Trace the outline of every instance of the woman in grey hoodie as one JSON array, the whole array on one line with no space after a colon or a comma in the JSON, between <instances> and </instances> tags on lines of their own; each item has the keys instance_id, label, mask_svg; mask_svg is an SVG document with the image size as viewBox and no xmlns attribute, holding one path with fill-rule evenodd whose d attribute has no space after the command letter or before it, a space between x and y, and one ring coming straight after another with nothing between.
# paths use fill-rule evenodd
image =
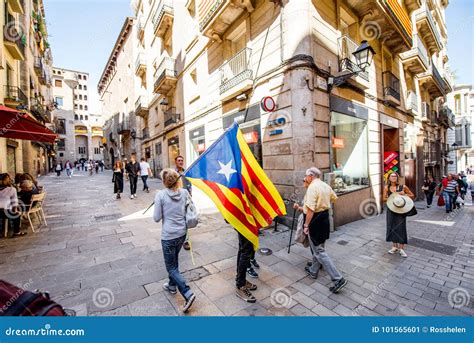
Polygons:
<instances>
[{"instance_id":1,"label":"woman in grey hoodie","mask_svg":"<svg viewBox=\"0 0 474 343\"><path fill-rule=\"evenodd\" d=\"M189 194L187 190L182 188L182 182L178 173L171 169L164 169L161 173L161 177L165 188L157 193L154 203L154 219L156 223L162 220L162 233L161 237L162 247L166 268L169 274L169 282L164 284L163 288L171 294L177 294L177 288L185 300L183 311L185 313L189 310L195 299L195 295L187 284L179 270L178 261L179 253L185 240L187 231L185 217L185 209L187 198Z\"/></svg>"}]
</instances>

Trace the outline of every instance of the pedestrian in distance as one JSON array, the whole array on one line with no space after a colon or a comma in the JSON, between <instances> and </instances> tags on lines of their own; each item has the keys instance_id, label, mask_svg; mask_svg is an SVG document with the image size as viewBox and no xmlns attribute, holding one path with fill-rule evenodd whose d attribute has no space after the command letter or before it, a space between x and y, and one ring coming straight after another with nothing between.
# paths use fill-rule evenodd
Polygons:
<instances>
[{"instance_id":1,"label":"pedestrian in distance","mask_svg":"<svg viewBox=\"0 0 474 343\"><path fill-rule=\"evenodd\" d=\"M437 185L432 176L428 176L425 180L422 189L425 195L427 203L427 207L430 208L432 204L433 199L436 188Z\"/></svg>"},{"instance_id":2,"label":"pedestrian in distance","mask_svg":"<svg viewBox=\"0 0 474 343\"><path fill-rule=\"evenodd\" d=\"M304 183L308 184L304 199L302 208L304 215L304 221L303 230L306 235L309 235L309 241L313 259L312 263L305 266L305 270L308 276L314 279L318 277L321 264L329 275L334 285L328 288L333 293L338 293L347 285L347 281L338 270L330 257L325 250L325 242L330 236L330 216L329 211L331 204L337 200L337 196L331 187L326 183L321 180L322 173L318 168L313 167L306 170L305 174ZM297 204L294 209L300 209Z\"/></svg>"},{"instance_id":3,"label":"pedestrian in distance","mask_svg":"<svg viewBox=\"0 0 474 343\"><path fill-rule=\"evenodd\" d=\"M62 163L59 161L58 161L55 168L56 173L58 178L60 177L61 173L62 169L63 171Z\"/></svg>"},{"instance_id":4,"label":"pedestrian in distance","mask_svg":"<svg viewBox=\"0 0 474 343\"><path fill-rule=\"evenodd\" d=\"M454 180L453 176L450 172L446 178L442 180L442 194L444 199L445 205L446 213L450 213L454 208L454 203L456 194L459 192L458 184L456 180Z\"/></svg>"},{"instance_id":5,"label":"pedestrian in distance","mask_svg":"<svg viewBox=\"0 0 474 343\"><path fill-rule=\"evenodd\" d=\"M176 171L166 168L161 173L161 178L165 188L156 194L154 204L154 218L155 222L162 221L162 226L161 241L165 264L169 277L169 281L163 285L164 290L172 294L176 294L178 290L183 297L185 301L182 311L186 313L192 305L196 297L179 270L179 253L184 243L187 233L185 213L185 208L189 194L186 189L182 189L182 182L180 176Z\"/></svg>"},{"instance_id":6,"label":"pedestrian in distance","mask_svg":"<svg viewBox=\"0 0 474 343\"><path fill-rule=\"evenodd\" d=\"M471 201L474 206L474 180L472 181L471 182L469 187L470 189L471 197Z\"/></svg>"},{"instance_id":7,"label":"pedestrian in distance","mask_svg":"<svg viewBox=\"0 0 474 343\"><path fill-rule=\"evenodd\" d=\"M180 155L178 155L175 159L175 163L176 167L175 170L181 177L182 182L183 186L188 192L192 197L192 185L190 181L185 177L184 178L183 174L185 170L185 166L184 157ZM190 250L190 246L188 240L186 239L183 246L185 250Z\"/></svg>"},{"instance_id":8,"label":"pedestrian in distance","mask_svg":"<svg viewBox=\"0 0 474 343\"><path fill-rule=\"evenodd\" d=\"M98 174L99 170L99 165L98 161L95 161L94 164L96 174Z\"/></svg>"},{"instance_id":9,"label":"pedestrian in distance","mask_svg":"<svg viewBox=\"0 0 474 343\"><path fill-rule=\"evenodd\" d=\"M140 172L140 165L136 160L136 154L132 153L130 161L127 165L126 168L126 172L128 176L130 184L130 199L133 199L137 197L136 193L138 176Z\"/></svg>"},{"instance_id":10,"label":"pedestrian in distance","mask_svg":"<svg viewBox=\"0 0 474 343\"><path fill-rule=\"evenodd\" d=\"M143 191L147 191L145 192L149 193L149 188L147 184L147 180L149 176L152 176L152 172L149 163L147 162L146 161L144 157L141 158L140 167L140 174L143 184Z\"/></svg>"},{"instance_id":11,"label":"pedestrian in distance","mask_svg":"<svg viewBox=\"0 0 474 343\"><path fill-rule=\"evenodd\" d=\"M392 207L387 205L386 226L387 224L386 242L392 242L392 247L388 252L391 254L399 253L402 257L406 258L408 256L404 250L407 240L406 215L409 209L407 207L410 199L412 200L416 197L407 186L400 183L400 178L398 174L392 171L388 178L384 188L383 197L384 202L387 202L392 194L397 194L401 196L407 196L409 199L405 197L400 197L404 206L400 207L398 200L393 202L397 205ZM411 202L411 208L415 205ZM399 210L396 208L403 208L403 210Z\"/></svg>"},{"instance_id":12,"label":"pedestrian in distance","mask_svg":"<svg viewBox=\"0 0 474 343\"><path fill-rule=\"evenodd\" d=\"M69 160L67 160L65 164L66 173L69 178L73 177L72 176L72 172L73 168Z\"/></svg>"},{"instance_id":13,"label":"pedestrian in distance","mask_svg":"<svg viewBox=\"0 0 474 343\"><path fill-rule=\"evenodd\" d=\"M92 176L93 174L94 167L93 162L92 160L89 160L88 164L89 176Z\"/></svg>"},{"instance_id":14,"label":"pedestrian in distance","mask_svg":"<svg viewBox=\"0 0 474 343\"><path fill-rule=\"evenodd\" d=\"M121 198L120 194L123 193L124 179L123 181L124 173L123 166L121 161L116 161L113 168L113 176L112 181L114 184L114 194L116 194L116 199L120 199Z\"/></svg>"}]
</instances>

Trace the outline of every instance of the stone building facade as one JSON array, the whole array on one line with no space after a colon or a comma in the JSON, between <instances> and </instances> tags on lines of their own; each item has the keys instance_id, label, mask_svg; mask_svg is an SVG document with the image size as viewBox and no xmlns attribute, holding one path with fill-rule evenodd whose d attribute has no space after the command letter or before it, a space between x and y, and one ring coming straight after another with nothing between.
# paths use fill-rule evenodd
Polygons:
<instances>
[{"instance_id":1,"label":"stone building facade","mask_svg":"<svg viewBox=\"0 0 474 343\"><path fill-rule=\"evenodd\" d=\"M19 1L4 1L0 7L1 26L0 33L3 40L0 50L0 103L6 106L20 110L33 119L44 125L51 125L51 111L54 107L51 79L52 54L49 44L43 2L33 0ZM53 165L54 153L53 145L35 141L0 138L0 171L12 174L24 172L28 172L34 175L45 175Z\"/></svg>"},{"instance_id":2,"label":"stone building facade","mask_svg":"<svg viewBox=\"0 0 474 343\"><path fill-rule=\"evenodd\" d=\"M445 96L453 85L447 69L446 43L447 37L444 14L447 1L389 0L266 1L262 0L229 1L136 1L132 2L135 12L133 42L136 80L135 87L136 115L143 118L141 130L146 133L141 145L142 153L151 163L156 172L165 167L174 166L174 158L179 154L184 155L189 165L234 122L238 121L254 154L283 196L288 199L301 199L303 192L302 178L306 168L317 165L324 173L324 179L341 195L335 207L336 226L361 218L365 209L358 208L360 203L379 212L383 206L381 196L386 176L392 171L397 171L416 194L426 173L439 176L446 167L441 148L446 145L446 130L453 122L445 103ZM362 40L367 40L375 52L373 63L365 70L360 70L353 55ZM276 102L276 112L266 112L260 101L269 95ZM334 77L358 72L336 86L331 83Z\"/></svg>"}]
</instances>

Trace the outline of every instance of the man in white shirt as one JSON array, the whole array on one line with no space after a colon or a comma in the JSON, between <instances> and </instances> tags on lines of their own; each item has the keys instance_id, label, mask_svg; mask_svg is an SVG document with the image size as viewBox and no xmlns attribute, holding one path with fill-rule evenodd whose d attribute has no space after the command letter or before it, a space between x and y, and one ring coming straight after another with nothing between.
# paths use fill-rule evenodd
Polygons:
<instances>
[{"instance_id":1,"label":"man in white shirt","mask_svg":"<svg viewBox=\"0 0 474 343\"><path fill-rule=\"evenodd\" d=\"M147 180L149 176L152 176L152 172L149 163L147 162L146 161L144 157L141 158L140 167L140 175L143 182L143 190L149 193L149 189L147 184Z\"/></svg>"}]
</instances>

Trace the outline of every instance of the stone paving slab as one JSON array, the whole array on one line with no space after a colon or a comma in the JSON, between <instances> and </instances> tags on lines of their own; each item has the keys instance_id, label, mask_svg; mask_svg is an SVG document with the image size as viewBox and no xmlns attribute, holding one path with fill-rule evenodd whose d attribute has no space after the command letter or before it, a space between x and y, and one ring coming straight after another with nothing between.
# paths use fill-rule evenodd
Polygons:
<instances>
[{"instance_id":1,"label":"stone paving slab","mask_svg":"<svg viewBox=\"0 0 474 343\"><path fill-rule=\"evenodd\" d=\"M469 200L464 208L451 214L438 207L429 208L417 202L418 216L408 218L408 235L418 243L407 247L408 258L387 254L390 245L385 241L385 214L338 227L326 244L326 249L349 283L340 294L332 294L328 289L332 281L323 269L316 280L307 277L303 267L311 257L309 250L299 245L292 245L291 254L286 253L290 230L281 224L277 233L270 227L261 238L261 246L272 249L273 254L268 256L256 255L260 266L258 280L251 279L260 287L254 293L258 301L254 304L245 303L234 295L236 260L238 242L235 231L225 223L220 215L206 212L199 227L191 232L194 259L184 249L180 254L180 267L198 298L188 315L200 316L259 316L264 315L287 316L342 316L393 315L406 316L429 315L474 315L474 275L473 250L474 246L474 209ZM117 201L112 193L111 172L106 171L90 177L79 171L73 178L42 177L39 181L48 192L45 209L48 226L41 227L40 232L16 239L0 239L0 278L21 285L28 283L31 289L39 288L50 291L53 299L83 315L134 316L171 316L182 315L183 298L179 295L169 295L161 286L167 279L160 240L161 224L154 223L150 213L141 215L152 201L156 190L163 188L158 179L150 179L150 194L139 191L137 199L128 199L128 183L123 198ZM445 251L438 251L439 243L450 247ZM461 301L458 307L447 299ZM450 248L454 254L447 254Z\"/></svg>"}]
</instances>

